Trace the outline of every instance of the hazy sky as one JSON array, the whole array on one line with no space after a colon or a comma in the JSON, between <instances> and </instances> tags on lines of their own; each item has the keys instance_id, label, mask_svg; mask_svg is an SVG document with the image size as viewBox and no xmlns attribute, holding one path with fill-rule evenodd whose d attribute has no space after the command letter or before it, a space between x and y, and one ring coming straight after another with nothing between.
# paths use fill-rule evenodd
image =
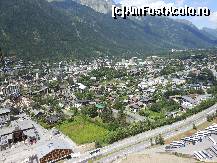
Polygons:
<instances>
[{"instance_id":1,"label":"hazy sky","mask_svg":"<svg viewBox=\"0 0 217 163\"><path fill-rule=\"evenodd\" d=\"M161 6L172 5L178 7L179 7L187 5L193 7L207 7L211 10L212 14L211 16L207 17L180 17L189 20L199 27L200 28L204 27L217 28L217 0L113 0L117 3L126 4L124 5L150 6ZM173 17L176 18L178 17Z\"/></svg>"}]
</instances>

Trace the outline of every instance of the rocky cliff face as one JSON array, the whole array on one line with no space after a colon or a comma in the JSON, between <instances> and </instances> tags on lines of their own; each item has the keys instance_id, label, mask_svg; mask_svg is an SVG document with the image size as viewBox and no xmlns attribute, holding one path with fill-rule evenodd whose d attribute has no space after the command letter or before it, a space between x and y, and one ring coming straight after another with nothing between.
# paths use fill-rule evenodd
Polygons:
<instances>
[{"instance_id":1,"label":"rocky cliff face","mask_svg":"<svg viewBox=\"0 0 217 163\"><path fill-rule=\"evenodd\" d=\"M106 13L110 12L113 4L114 4L113 0L71 0L81 4L89 7L93 9L98 12L102 13ZM66 1L64 0L46 0L49 2L58 1L56 2Z\"/></svg>"},{"instance_id":2,"label":"rocky cliff face","mask_svg":"<svg viewBox=\"0 0 217 163\"><path fill-rule=\"evenodd\" d=\"M98 12L103 13L107 13L111 11L112 5L115 3L111 0L76 0L79 1L80 4L85 5L92 8L93 9Z\"/></svg>"}]
</instances>

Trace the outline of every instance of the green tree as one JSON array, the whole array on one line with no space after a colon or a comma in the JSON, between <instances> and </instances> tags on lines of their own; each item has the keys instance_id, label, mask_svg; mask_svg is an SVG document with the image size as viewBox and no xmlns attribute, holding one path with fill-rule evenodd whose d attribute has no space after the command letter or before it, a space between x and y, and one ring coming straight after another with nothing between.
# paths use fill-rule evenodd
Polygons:
<instances>
[{"instance_id":1,"label":"green tree","mask_svg":"<svg viewBox=\"0 0 217 163\"><path fill-rule=\"evenodd\" d=\"M122 102L119 100L118 100L114 103L113 107L114 109L119 110L123 110L124 106L123 102Z\"/></svg>"},{"instance_id":2,"label":"green tree","mask_svg":"<svg viewBox=\"0 0 217 163\"><path fill-rule=\"evenodd\" d=\"M165 143L164 139L160 133L158 140L159 140L159 143L160 145L164 145Z\"/></svg>"},{"instance_id":3,"label":"green tree","mask_svg":"<svg viewBox=\"0 0 217 163\"><path fill-rule=\"evenodd\" d=\"M208 115L207 116L207 121L210 122L213 120L212 116Z\"/></svg>"},{"instance_id":4,"label":"green tree","mask_svg":"<svg viewBox=\"0 0 217 163\"><path fill-rule=\"evenodd\" d=\"M94 118L98 116L97 108L94 106L88 106L83 108L82 109L82 114L87 115L92 118Z\"/></svg>"},{"instance_id":5,"label":"green tree","mask_svg":"<svg viewBox=\"0 0 217 163\"><path fill-rule=\"evenodd\" d=\"M153 138L150 138L150 143L152 147L154 145L153 140Z\"/></svg>"},{"instance_id":6,"label":"green tree","mask_svg":"<svg viewBox=\"0 0 217 163\"><path fill-rule=\"evenodd\" d=\"M100 116L104 123L108 123L114 120L113 113L111 109L106 107L103 109L102 110L100 114Z\"/></svg>"},{"instance_id":7,"label":"green tree","mask_svg":"<svg viewBox=\"0 0 217 163\"><path fill-rule=\"evenodd\" d=\"M123 110L124 109L122 109L118 111L118 116L117 120L118 122L121 126L125 126L127 124L126 121L126 115Z\"/></svg>"},{"instance_id":8,"label":"green tree","mask_svg":"<svg viewBox=\"0 0 217 163\"><path fill-rule=\"evenodd\" d=\"M74 107L71 107L70 109L73 113L73 114L75 117L78 113L78 108Z\"/></svg>"},{"instance_id":9,"label":"green tree","mask_svg":"<svg viewBox=\"0 0 217 163\"><path fill-rule=\"evenodd\" d=\"M196 130L197 130L197 128L195 124L193 124L193 129Z\"/></svg>"},{"instance_id":10,"label":"green tree","mask_svg":"<svg viewBox=\"0 0 217 163\"><path fill-rule=\"evenodd\" d=\"M155 138L155 144L159 144L159 137L157 135Z\"/></svg>"},{"instance_id":11,"label":"green tree","mask_svg":"<svg viewBox=\"0 0 217 163\"><path fill-rule=\"evenodd\" d=\"M95 144L95 148L102 148L102 146L100 142L98 141L96 141Z\"/></svg>"}]
</instances>

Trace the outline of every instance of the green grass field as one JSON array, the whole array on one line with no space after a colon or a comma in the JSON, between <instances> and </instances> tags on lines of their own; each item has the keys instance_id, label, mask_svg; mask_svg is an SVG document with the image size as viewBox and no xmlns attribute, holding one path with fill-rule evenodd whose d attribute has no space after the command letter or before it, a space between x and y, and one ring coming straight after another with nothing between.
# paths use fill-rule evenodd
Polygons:
<instances>
[{"instance_id":1,"label":"green grass field","mask_svg":"<svg viewBox=\"0 0 217 163\"><path fill-rule=\"evenodd\" d=\"M89 143L97 141L102 142L104 138L105 138L109 131L108 130L89 121L82 117L79 116L74 118L76 119L72 122L65 122L57 127L61 132L68 136L74 141L78 144L82 144Z\"/></svg>"}]
</instances>

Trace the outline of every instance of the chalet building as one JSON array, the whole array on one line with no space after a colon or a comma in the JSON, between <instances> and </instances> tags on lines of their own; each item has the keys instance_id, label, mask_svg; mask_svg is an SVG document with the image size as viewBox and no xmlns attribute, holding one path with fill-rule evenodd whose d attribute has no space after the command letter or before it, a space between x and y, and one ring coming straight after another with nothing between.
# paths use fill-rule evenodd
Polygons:
<instances>
[{"instance_id":1,"label":"chalet building","mask_svg":"<svg viewBox=\"0 0 217 163\"><path fill-rule=\"evenodd\" d=\"M84 106L85 106L89 104L90 104L91 101L89 100L77 100L77 104L78 103Z\"/></svg>"},{"instance_id":2,"label":"chalet building","mask_svg":"<svg viewBox=\"0 0 217 163\"><path fill-rule=\"evenodd\" d=\"M6 108L0 108L0 126L1 126L9 122L10 120L10 111L11 113L10 109Z\"/></svg>"},{"instance_id":3,"label":"chalet building","mask_svg":"<svg viewBox=\"0 0 217 163\"><path fill-rule=\"evenodd\" d=\"M185 109L190 109L196 106L201 103L201 102L205 100L213 98L212 97L212 95L210 94L199 95L197 94L193 94L189 95L181 96L178 95L174 96L170 96L169 98L175 101L176 102L177 102L181 105L182 109L187 110Z\"/></svg>"},{"instance_id":4,"label":"chalet building","mask_svg":"<svg viewBox=\"0 0 217 163\"><path fill-rule=\"evenodd\" d=\"M99 104L101 103L95 105L95 107L96 107L98 112L101 113L102 113L102 111L107 107L103 104Z\"/></svg>"},{"instance_id":5,"label":"chalet building","mask_svg":"<svg viewBox=\"0 0 217 163\"><path fill-rule=\"evenodd\" d=\"M130 107L131 111L134 112L139 112L140 108L141 107L137 104L131 104Z\"/></svg>"},{"instance_id":6,"label":"chalet building","mask_svg":"<svg viewBox=\"0 0 217 163\"><path fill-rule=\"evenodd\" d=\"M71 155L73 152L67 144L68 143L60 142L56 142L52 141L54 142L48 142L50 143L39 147L38 146L37 152L37 156L40 163L56 162L64 159L71 158Z\"/></svg>"},{"instance_id":7,"label":"chalet building","mask_svg":"<svg viewBox=\"0 0 217 163\"><path fill-rule=\"evenodd\" d=\"M19 142L24 142L31 144L35 143L39 138L39 137L38 133L33 125L28 121L19 121L21 122L17 122L13 123L11 127L4 128L0 129L0 151L1 151L5 150L9 148L14 144L18 143Z\"/></svg>"},{"instance_id":8,"label":"chalet building","mask_svg":"<svg viewBox=\"0 0 217 163\"><path fill-rule=\"evenodd\" d=\"M7 87L3 87L2 90L4 96L9 96L15 94L19 94L20 93L20 89L18 85L12 84L8 85Z\"/></svg>"},{"instance_id":9,"label":"chalet building","mask_svg":"<svg viewBox=\"0 0 217 163\"><path fill-rule=\"evenodd\" d=\"M56 115L50 115L45 118L45 119L48 124L52 124L57 123L60 119L61 118Z\"/></svg>"},{"instance_id":10,"label":"chalet building","mask_svg":"<svg viewBox=\"0 0 217 163\"><path fill-rule=\"evenodd\" d=\"M142 103L147 105L153 103L155 101L151 98L147 97L141 97L140 102L142 102Z\"/></svg>"}]
</instances>

